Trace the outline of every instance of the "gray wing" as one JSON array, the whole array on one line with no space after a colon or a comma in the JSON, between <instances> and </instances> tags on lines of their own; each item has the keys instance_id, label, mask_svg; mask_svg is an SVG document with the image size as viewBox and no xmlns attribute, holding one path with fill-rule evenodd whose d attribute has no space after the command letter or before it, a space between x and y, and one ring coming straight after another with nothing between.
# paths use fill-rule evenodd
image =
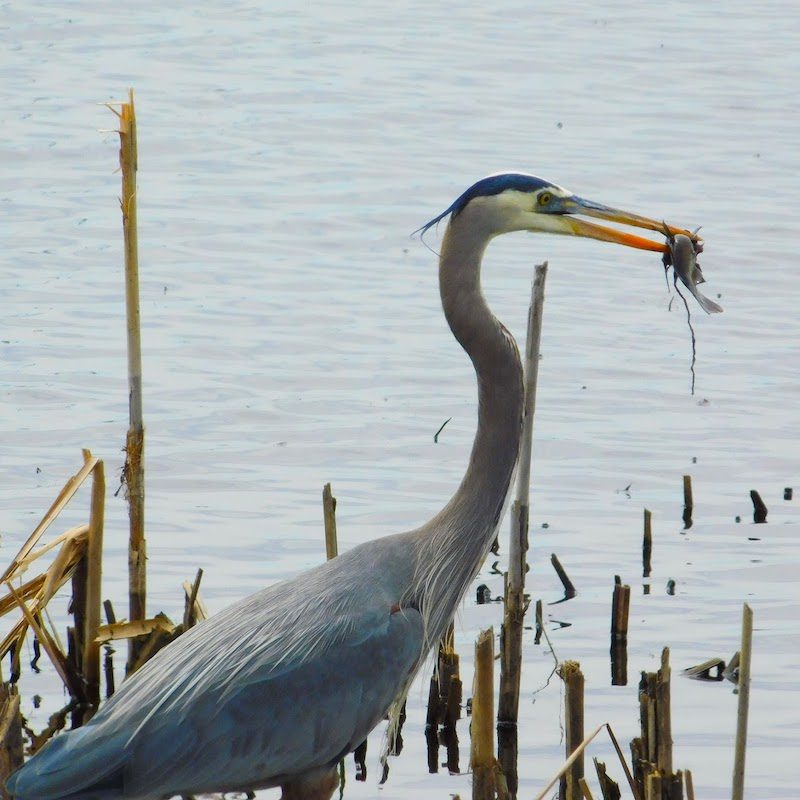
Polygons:
<instances>
[{"instance_id":1,"label":"gray wing","mask_svg":"<svg viewBox=\"0 0 800 800\"><path fill-rule=\"evenodd\" d=\"M126 768L132 792L155 786L188 793L280 784L284 778L331 764L355 748L384 717L392 702L405 689L420 660L423 637L421 616L413 609L392 613L387 607L378 612L370 610L328 626L328 633L316 642L314 654L298 663L286 664L277 670L263 667L238 671L221 693L213 689L196 693L178 714L154 715L130 743L131 757Z\"/></svg>"},{"instance_id":2,"label":"gray wing","mask_svg":"<svg viewBox=\"0 0 800 800\"><path fill-rule=\"evenodd\" d=\"M415 608L397 609L397 602L407 581L404 538L390 537L359 547L288 582L275 585L232 605L179 637L132 676L85 727L56 738L10 779L9 784L18 798L92 798L96 800L167 797L173 794L281 784L283 778L335 762L341 755L359 745L409 683L423 655L423 624Z\"/></svg>"}]
</instances>

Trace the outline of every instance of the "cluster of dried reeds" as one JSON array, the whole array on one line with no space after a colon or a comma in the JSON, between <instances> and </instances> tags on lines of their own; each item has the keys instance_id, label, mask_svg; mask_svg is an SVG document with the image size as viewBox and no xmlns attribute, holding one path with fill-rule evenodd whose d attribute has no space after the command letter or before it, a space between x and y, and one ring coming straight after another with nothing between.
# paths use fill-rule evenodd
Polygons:
<instances>
[{"instance_id":1,"label":"cluster of dried reeds","mask_svg":"<svg viewBox=\"0 0 800 800\"><path fill-rule=\"evenodd\" d=\"M2 574L0 581L8 593L0 599L0 616L21 609L21 615L0 644L0 658L12 653L11 682L19 678L24 641L29 629L34 633L36 646L44 649L65 685L76 708L89 716L100 702L100 649L96 640L101 610L102 545L105 485L103 463L86 450L82 468L69 479L47 512ZM92 497L88 524L73 527L37 548L44 534L86 479L92 476ZM68 644L66 650L58 635L49 623L46 614L47 605L59 589L72 579L74 626L68 629ZM28 578L42 557L55 551L55 556L45 570Z\"/></svg>"}]
</instances>

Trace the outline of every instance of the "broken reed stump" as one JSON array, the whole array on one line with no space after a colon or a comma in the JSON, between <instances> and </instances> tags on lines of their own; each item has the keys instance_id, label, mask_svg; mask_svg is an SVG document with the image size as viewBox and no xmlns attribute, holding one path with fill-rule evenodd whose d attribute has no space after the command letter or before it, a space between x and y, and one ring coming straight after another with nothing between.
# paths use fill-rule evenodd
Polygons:
<instances>
[{"instance_id":1,"label":"broken reed stump","mask_svg":"<svg viewBox=\"0 0 800 800\"><path fill-rule=\"evenodd\" d=\"M472 788L472 800L494 800L496 793L496 777L494 749L494 693L493 682L494 660L494 641L493 628L480 632L475 648L475 671L473 691L471 737L471 767L473 775Z\"/></svg>"},{"instance_id":2,"label":"broken reed stump","mask_svg":"<svg viewBox=\"0 0 800 800\"><path fill-rule=\"evenodd\" d=\"M543 604L541 599L537 599L535 606L535 631L534 644L536 645L540 644L541 639L543 632Z\"/></svg>"},{"instance_id":3,"label":"broken reed stump","mask_svg":"<svg viewBox=\"0 0 800 800\"><path fill-rule=\"evenodd\" d=\"M754 490L750 490L750 496L754 509L754 514L753 519L756 524L766 523L767 521L768 510L758 491Z\"/></svg>"},{"instance_id":4,"label":"broken reed stump","mask_svg":"<svg viewBox=\"0 0 800 800\"><path fill-rule=\"evenodd\" d=\"M102 564L105 496L106 487L103 461L99 459L92 470L92 488L89 527L84 561L86 565L86 577L85 596L86 600L82 670L86 686L90 708L84 718L84 723L95 713L100 701L100 646L96 639L101 620ZM84 450L84 458L91 455Z\"/></svg>"},{"instance_id":5,"label":"broken reed stump","mask_svg":"<svg viewBox=\"0 0 800 800\"><path fill-rule=\"evenodd\" d=\"M671 720L669 647L662 650L661 668L656 672L642 673L639 689L641 735L631 741L633 776L642 800L683 800L683 773L679 770L673 774Z\"/></svg>"},{"instance_id":6,"label":"broken reed stump","mask_svg":"<svg viewBox=\"0 0 800 800\"><path fill-rule=\"evenodd\" d=\"M335 515L337 500L332 494L331 483L325 483L323 490L323 510L326 552L327 559L330 560L338 555L337 529Z\"/></svg>"},{"instance_id":7,"label":"broken reed stump","mask_svg":"<svg viewBox=\"0 0 800 800\"><path fill-rule=\"evenodd\" d=\"M5 790L5 781L15 770L22 766L24 760L22 726L22 719L20 711L20 700L17 687L9 682L0 682L0 796L4 800L12 798Z\"/></svg>"},{"instance_id":8,"label":"broken reed stump","mask_svg":"<svg viewBox=\"0 0 800 800\"><path fill-rule=\"evenodd\" d=\"M683 487L684 501L683 518L684 528L688 530L692 525L693 503L692 480L690 475L683 475Z\"/></svg>"},{"instance_id":9,"label":"broken reed stump","mask_svg":"<svg viewBox=\"0 0 800 800\"><path fill-rule=\"evenodd\" d=\"M608 776L605 763L598 760L595 756L593 760L594 765L600 787L603 800L621 800L621 792L618 783Z\"/></svg>"},{"instance_id":10,"label":"broken reed stump","mask_svg":"<svg viewBox=\"0 0 800 800\"><path fill-rule=\"evenodd\" d=\"M643 542L642 555L643 553L643 577L650 577L651 573L652 539L652 514L650 510L644 508L644 519Z\"/></svg>"},{"instance_id":11,"label":"broken reed stump","mask_svg":"<svg viewBox=\"0 0 800 800\"><path fill-rule=\"evenodd\" d=\"M446 748L448 772L455 773L459 772L459 741L455 723L460 719L463 689L460 677L460 659L454 648L454 626L452 621L440 642L436 662L430 683L425 732L426 736L429 772L434 773L438 772L439 764L439 745L443 744Z\"/></svg>"},{"instance_id":12,"label":"broken reed stump","mask_svg":"<svg viewBox=\"0 0 800 800\"><path fill-rule=\"evenodd\" d=\"M753 611L746 602L743 606L742 621L741 644L739 658L737 724L735 746L732 800L743 800L747 730L749 709L750 674L753 618Z\"/></svg>"},{"instance_id":13,"label":"broken reed stump","mask_svg":"<svg viewBox=\"0 0 800 800\"><path fill-rule=\"evenodd\" d=\"M121 204L124 244L129 404L129 426L125 445L126 458L123 470L126 498L129 505L129 545L128 556L129 578L129 617L132 622L146 619L146 544L144 526L144 435L142 393L142 371L138 261L137 196L136 175L138 167L138 151L133 91L129 90L128 103L121 103L119 112L109 106L117 116L119 123L120 151L119 156L122 178ZM139 638L131 638L128 643L127 671L132 671L135 663L141 661L140 652L145 645Z\"/></svg>"},{"instance_id":14,"label":"broken reed stump","mask_svg":"<svg viewBox=\"0 0 800 800\"><path fill-rule=\"evenodd\" d=\"M574 598L577 594L574 586L568 576L560 561L555 553L551 553L551 562L564 588L566 600Z\"/></svg>"},{"instance_id":15,"label":"broken reed stump","mask_svg":"<svg viewBox=\"0 0 800 800\"><path fill-rule=\"evenodd\" d=\"M695 797L693 783L693 778L691 770L686 769L684 772L684 779L685 783L686 793L687 800L695 800Z\"/></svg>"},{"instance_id":16,"label":"broken reed stump","mask_svg":"<svg viewBox=\"0 0 800 800\"><path fill-rule=\"evenodd\" d=\"M562 662L557 671L565 686L565 745L567 759L584 742L584 677L578 662L569 660ZM559 782L559 800L583 800L579 780L584 777L584 760L582 752L573 762Z\"/></svg>"},{"instance_id":17,"label":"broken reed stump","mask_svg":"<svg viewBox=\"0 0 800 800\"><path fill-rule=\"evenodd\" d=\"M440 642L436 663L431 681L426 724L431 725L454 726L460 717L460 713L462 697L462 685L459 672L460 660L454 648L454 625L452 621Z\"/></svg>"},{"instance_id":18,"label":"broken reed stump","mask_svg":"<svg viewBox=\"0 0 800 800\"><path fill-rule=\"evenodd\" d=\"M104 649L104 654L103 667L106 684L106 699L110 698L115 692L115 681L113 661L113 657L115 650L108 642L103 645ZM107 599L103 601L103 607L107 624L110 626L116 623L116 616L111 601Z\"/></svg>"},{"instance_id":19,"label":"broken reed stump","mask_svg":"<svg viewBox=\"0 0 800 800\"><path fill-rule=\"evenodd\" d=\"M612 601L611 628L611 643L610 650L612 685L618 685L623 686L627 685L627 640L630 600L630 585L622 584L619 576L615 576L615 582Z\"/></svg>"},{"instance_id":20,"label":"broken reed stump","mask_svg":"<svg viewBox=\"0 0 800 800\"><path fill-rule=\"evenodd\" d=\"M201 602L198 602L199 588L203 573L202 568L198 568L194 582L190 584L185 581L183 585L185 598L183 622L183 630L187 630L196 625L198 621L202 621L207 618L207 614Z\"/></svg>"}]
</instances>

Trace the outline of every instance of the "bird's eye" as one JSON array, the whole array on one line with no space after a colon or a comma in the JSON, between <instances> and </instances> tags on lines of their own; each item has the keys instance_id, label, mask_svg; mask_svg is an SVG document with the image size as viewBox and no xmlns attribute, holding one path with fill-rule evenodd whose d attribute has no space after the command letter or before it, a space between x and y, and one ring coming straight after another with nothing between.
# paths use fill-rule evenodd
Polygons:
<instances>
[{"instance_id":1,"label":"bird's eye","mask_svg":"<svg viewBox=\"0 0 800 800\"><path fill-rule=\"evenodd\" d=\"M538 196L538 201L540 205L545 205L549 204L552 198L551 194L548 192L544 192Z\"/></svg>"}]
</instances>

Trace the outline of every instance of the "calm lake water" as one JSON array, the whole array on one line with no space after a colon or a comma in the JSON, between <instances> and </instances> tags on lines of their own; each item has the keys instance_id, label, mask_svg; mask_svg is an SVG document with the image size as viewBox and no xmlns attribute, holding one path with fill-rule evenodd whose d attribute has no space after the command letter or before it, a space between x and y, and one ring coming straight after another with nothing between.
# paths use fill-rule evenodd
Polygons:
<instances>
[{"instance_id":1,"label":"calm lake water","mask_svg":"<svg viewBox=\"0 0 800 800\"><path fill-rule=\"evenodd\" d=\"M579 592L577 599L548 609L556 654L581 661L587 680L587 729L607 720L626 741L638 728L638 671L656 668L662 645L672 647L675 765L692 769L698 798L729 798L736 702L729 683L703 684L683 679L681 668L737 650L742 601L753 605L755 628L747 784L751 798L795 798L800 666L798 500L784 502L783 486L800 487L797 433L798 368L797 177L800 166L800 10L794 2L738 3L456 3L135 3L3 3L0 198L4 228L0 278L4 309L0 348L0 556L8 560L89 448L106 461L109 485L116 485L127 422L125 331L115 117L101 105L137 91L140 159L139 196L147 464L150 609L181 617L181 582L204 567L203 594L211 610L324 559L320 490L330 480L339 499L340 548L417 525L437 511L460 481L475 428L475 391L471 367L446 328L438 303L436 255L409 234L485 173L508 169L541 174L588 198L703 230L705 290L726 312L711 318L692 306L698 351L696 395L690 395L690 339L682 303L671 304L658 256L593 242L518 235L493 243L485 261L485 290L498 316L522 339L534 263L549 259L533 473L531 594L551 603L561 595L548 555L557 551ZM519 796L533 796L562 761L559 681L547 682L553 656L528 640L525 649ZM423 747L427 673L411 690L404 751L383 788L377 786L380 731L371 738L367 783L347 782L347 798L469 795L469 776L428 775ZM610 687L608 631L613 574L633 585L628 687ZM126 605L126 512L122 498L109 497L104 591L122 616ZM456 631L466 687L471 681L472 644L479 629L500 623L499 605L477 606L469 594ZM61 702L59 683L48 670L23 682L24 710L38 728ZM654 511L654 571L647 597L640 578L642 508ZM695 526L683 533L681 475L694 475ZM748 491L756 488L770 509L768 525L753 526ZM88 501L84 492L58 526L83 521ZM479 579L500 594L503 581L485 569ZM613 761L604 743L590 752ZM432 434L452 416L436 445Z\"/></svg>"}]
</instances>

